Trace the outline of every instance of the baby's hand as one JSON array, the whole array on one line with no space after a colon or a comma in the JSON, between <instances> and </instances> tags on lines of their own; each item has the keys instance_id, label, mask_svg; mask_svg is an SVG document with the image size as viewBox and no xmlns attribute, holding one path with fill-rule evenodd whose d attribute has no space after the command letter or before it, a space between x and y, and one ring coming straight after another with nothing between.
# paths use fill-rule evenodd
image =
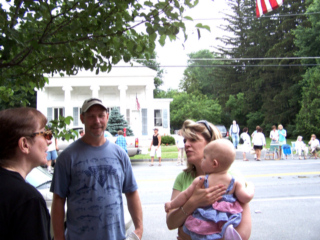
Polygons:
<instances>
[{"instance_id":1,"label":"baby's hand","mask_svg":"<svg viewBox=\"0 0 320 240\"><path fill-rule=\"evenodd\" d=\"M166 204L165 202L165 212L169 213L168 212L171 210L171 202L167 202Z\"/></svg>"},{"instance_id":2,"label":"baby's hand","mask_svg":"<svg viewBox=\"0 0 320 240\"><path fill-rule=\"evenodd\" d=\"M254 184L251 182L245 182L245 184L247 191L253 195L254 195L255 189Z\"/></svg>"}]
</instances>

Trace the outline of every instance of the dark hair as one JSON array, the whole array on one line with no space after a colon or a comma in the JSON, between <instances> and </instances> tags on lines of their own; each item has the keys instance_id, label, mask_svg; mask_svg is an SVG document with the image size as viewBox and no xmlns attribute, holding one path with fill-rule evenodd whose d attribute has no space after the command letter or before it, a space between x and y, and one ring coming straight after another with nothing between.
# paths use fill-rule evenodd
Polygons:
<instances>
[{"instance_id":1,"label":"dark hair","mask_svg":"<svg viewBox=\"0 0 320 240\"><path fill-rule=\"evenodd\" d=\"M274 125L273 124L272 129L275 129L278 128Z\"/></svg>"},{"instance_id":2,"label":"dark hair","mask_svg":"<svg viewBox=\"0 0 320 240\"><path fill-rule=\"evenodd\" d=\"M32 142L33 138L29 135L32 135L38 128L42 128L46 126L47 120L45 116L39 111L33 108L25 107L20 108L16 108L8 109L0 111L0 166L3 166L5 164L6 160L14 158L18 144L19 139L24 136L30 138Z\"/></svg>"},{"instance_id":3,"label":"dark hair","mask_svg":"<svg viewBox=\"0 0 320 240\"><path fill-rule=\"evenodd\" d=\"M247 132L248 130L247 126L246 128L245 126L243 129L243 132Z\"/></svg>"},{"instance_id":4,"label":"dark hair","mask_svg":"<svg viewBox=\"0 0 320 240\"><path fill-rule=\"evenodd\" d=\"M122 130L119 130L118 133L118 135L124 135L124 134Z\"/></svg>"},{"instance_id":5,"label":"dark hair","mask_svg":"<svg viewBox=\"0 0 320 240\"><path fill-rule=\"evenodd\" d=\"M257 128L257 132L262 132L263 130L259 125Z\"/></svg>"}]
</instances>

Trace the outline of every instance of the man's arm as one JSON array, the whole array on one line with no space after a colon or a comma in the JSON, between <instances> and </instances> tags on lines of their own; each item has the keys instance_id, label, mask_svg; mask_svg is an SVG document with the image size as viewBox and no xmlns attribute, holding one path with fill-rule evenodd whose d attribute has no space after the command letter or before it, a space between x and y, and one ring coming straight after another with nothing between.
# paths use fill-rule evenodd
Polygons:
<instances>
[{"instance_id":1,"label":"man's arm","mask_svg":"<svg viewBox=\"0 0 320 240\"><path fill-rule=\"evenodd\" d=\"M151 149L151 148L153 144L153 139L152 139L149 149Z\"/></svg>"},{"instance_id":2,"label":"man's arm","mask_svg":"<svg viewBox=\"0 0 320 240\"><path fill-rule=\"evenodd\" d=\"M162 136L158 135L158 149L160 147L161 143L161 137Z\"/></svg>"},{"instance_id":3,"label":"man's arm","mask_svg":"<svg viewBox=\"0 0 320 240\"><path fill-rule=\"evenodd\" d=\"M143 219L142 208L140 199L138 191L136 189L136 191L129 193L127 193L125 194L127 199L128 209L129 211L135 227L134 233L139 237L140 240L142 238L143 230Z\"/></svg>"},{"instance_id":4,"label":"man's arm","mask_svg":"<svg viewBox=\"0 0 320 240\"><path fill-rule=\"evenodd\" d=\"M51 218L53 229L54 235L54 239L57 240L65 240L64 231L64 225L65 211L64 207L66 198L62 198L57 194L53 193L53 199L51 211Z\"/></svg>"}]
</instances>

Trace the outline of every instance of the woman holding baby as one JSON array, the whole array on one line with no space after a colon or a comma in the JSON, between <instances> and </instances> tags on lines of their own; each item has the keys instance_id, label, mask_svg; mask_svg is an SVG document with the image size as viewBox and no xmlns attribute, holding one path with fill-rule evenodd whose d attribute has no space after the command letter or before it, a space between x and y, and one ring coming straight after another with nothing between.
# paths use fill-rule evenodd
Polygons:
<instances>
[{"instance_id":1,"label":"woman holding baby","mask_svg":"<svg viewBox=\"0 0 320 240\"><path fill-rule=\"evenodd\" d=\"M201 167L201 163L204 155L203 152L208 143L217 139L221 139L222 137L218 129L212 124L204 120L196 122L190 120L186 120L183 125L182 130L182 134L185 139L185 149L187 157L187 168L177 176L173 188L171 200L175 199L179 194L187 189L191 185L195 178L204 174L204 173ZM178 228L178 240L184 240L191 239L189 235L184 232L182 228L187 218L198 208L208 206L221 199L226 192L227 186L223 185L217 185L206 188L204 188L204 177L198 181L198 182L192 194L184 204L184 205L179 208L171 210L167 213L167 225L169 229L173 229ZM235 229L237 233L241 236L242 240L249 239L251 232L251 218L249 204L240 204L243 210L242 215L242 219L240 223Z\"/></svg>"}]
</instances>

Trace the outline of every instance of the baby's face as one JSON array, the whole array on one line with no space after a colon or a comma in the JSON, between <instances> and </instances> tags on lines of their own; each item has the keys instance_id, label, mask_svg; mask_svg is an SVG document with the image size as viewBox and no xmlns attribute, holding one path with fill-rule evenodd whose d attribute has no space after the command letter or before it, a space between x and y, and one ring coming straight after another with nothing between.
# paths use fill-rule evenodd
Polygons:
<instances>
[{"instance_id":1,"label":"baby's face","mask_svg":"<svg viewBox=\"0 0 320 240\"><path fill-rule=\"evenodd\" d=\"M201 169L206 173L211 173L213 170L212 166L212 162L211 158L212 159L210 155L204 151L204 156L201 163Z\"/></svg>"}]
</instances>

